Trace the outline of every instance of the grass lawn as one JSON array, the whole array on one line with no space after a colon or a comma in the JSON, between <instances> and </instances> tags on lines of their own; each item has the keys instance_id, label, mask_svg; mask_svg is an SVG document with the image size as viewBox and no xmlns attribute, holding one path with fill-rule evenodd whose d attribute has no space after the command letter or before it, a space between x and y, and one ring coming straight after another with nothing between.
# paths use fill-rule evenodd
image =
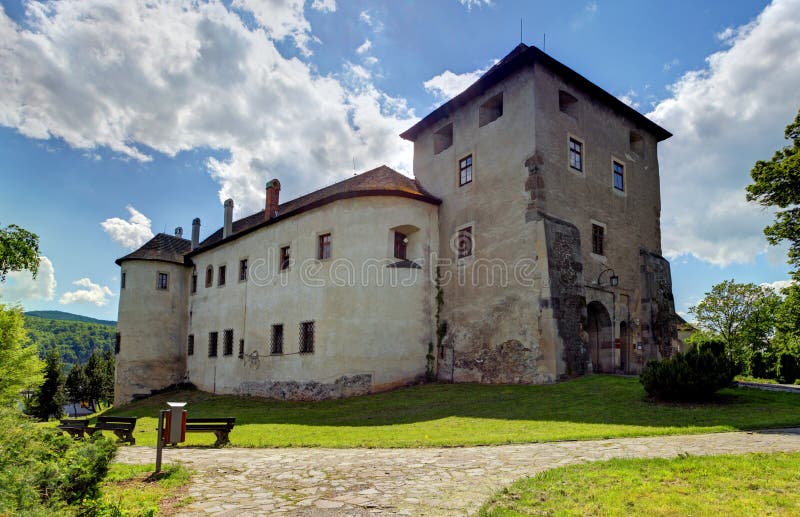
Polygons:
<instances>
[{"instance_id":1,"label":"grass lawn","mask_svg":"<svg viewBox=\"0 0 800 517\"><path fill-rule=\"evenodd\" d=\"M581 515L726 516L777 515L794 516L800 514L800 477L798 470L800 454L775 453L735 456L681 457L674 459L622 459L557 468L533 477L519 480L493 497L478 513L482 516L549 515Z\"/></svg>"},{"instance_id":2,"label":"grass lawn","mask_svg":"<svg viewBox=\"0 0 800 517\"><path fill-rule=\"evenodd\" d=\"M613 376L594 375L552 385L532 386L514 385L430 384L384 393L342 400L310 403L275 401L252 398L213 395L196 391L183 391L160 395L106 412L110 415L139 417L135 432L138 445L154 445L158 410L166 407L166 401L186 401L188 417L237 417L237 424L230 437L234 446L263 447L317 446L322 447L390 447L457 446L698 433L773 427L800 426L800 394L772 392L741 388L723 390L716 401L705 404L661 404L648 401L638 379ZM188 445L213 445L213 433L188 434Z\"/></svg>"},{"instance_id":3,"label":"grass lawn","mask_svg":"<svg viewBox=\"0 0 800 517\"><path fill-rule=\"evenodd\" d=\"M118 508L125 515L135 516L156 515L160 513L168 513L189 501L182 496L181 489L189 480L191 473L188 469L179 465L168 465L164 466L161 473L156 477L151 476L155 468L155 464L143 465L113 464L111 466L109 473L101 486L101 501L109 507Z\"/></svg>"}]
</instances>

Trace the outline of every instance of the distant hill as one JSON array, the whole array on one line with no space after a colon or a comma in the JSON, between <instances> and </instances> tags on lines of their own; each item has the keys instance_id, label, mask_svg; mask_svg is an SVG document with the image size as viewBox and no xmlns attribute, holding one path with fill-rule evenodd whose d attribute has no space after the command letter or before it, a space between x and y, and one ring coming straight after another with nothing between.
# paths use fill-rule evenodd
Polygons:
<instances>
[{"instance_id":1,"label":"distant hill","mask_svg":"<svg viewBox=\"0 0 800 517\"><path fill-rule=\"evenodd\" d=\"M68 321L76 321L88 323L92 323L117 327L117 322L115 321L94 319L90 317L55 310L53 311L30 311L25 313L26 316L55 320Z\"/></svg>"},{"instance_id":2,"label":"distant hill","mask_svg":"<svg viewBox=\"0 0 800 517\"><path fill-rule=\"evenodd\" d=\"M25 326L31 340L38 348L40 356L44 357L49 350L54 348L58 350L66 366L78 363L83 365L94 350L102 351L113 350L114 346L116 330L116 322L99 320L82 316L59 311L33 311L25 314Z\"/></svg>"}]
</instances>

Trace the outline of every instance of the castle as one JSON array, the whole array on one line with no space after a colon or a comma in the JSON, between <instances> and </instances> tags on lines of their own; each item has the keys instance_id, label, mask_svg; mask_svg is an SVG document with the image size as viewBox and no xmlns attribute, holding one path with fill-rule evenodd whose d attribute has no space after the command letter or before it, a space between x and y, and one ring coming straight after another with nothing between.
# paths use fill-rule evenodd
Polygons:
<instances>
[{"instance_id":1,"label":"castle","mask_svg":"<svg viewBox=\"0 0 800 517\"><path fill-rule=\"evenodd\" d=\"M658 143L671 136L669 132L539 49L521 44L473 84L400 135L414 144L414 180L383 166L290 201L281 203L279 180L267 181L264 211L233 221L233 200L225 201L223 226L201 241L199 219L193 221L191 236L159 234L137 250L117 260L121 268L115 396L117 405L180 382L190 382L204 391L303 400L345 397L388 389L428 377L451 382L542 383L593 372L637 373L650 358L669 356L677 344L669 263L661 256Z\"/></svg>"}]
</instances>

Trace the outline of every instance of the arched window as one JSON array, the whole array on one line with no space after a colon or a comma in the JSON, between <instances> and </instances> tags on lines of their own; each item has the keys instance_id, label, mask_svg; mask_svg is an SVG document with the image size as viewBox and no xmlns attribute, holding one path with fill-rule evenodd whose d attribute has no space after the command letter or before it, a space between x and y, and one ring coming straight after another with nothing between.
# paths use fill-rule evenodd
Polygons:
<instances>
[{"instance_id":1,"label":"arched window","mask_svg":"<svg viewBox=\"0 0 800 517\"><path fill-rule=\"evenodd\" d=\"M213 266L209 265L206 270L205 285L206 289L212 287L213 283Z\"/></svg>"}]
</instances>

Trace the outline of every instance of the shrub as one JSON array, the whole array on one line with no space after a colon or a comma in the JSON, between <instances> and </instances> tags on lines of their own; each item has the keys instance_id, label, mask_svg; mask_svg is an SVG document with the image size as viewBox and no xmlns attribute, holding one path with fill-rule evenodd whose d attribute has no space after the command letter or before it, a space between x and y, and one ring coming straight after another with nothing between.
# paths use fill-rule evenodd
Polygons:
<instances>
[{"instance_id":1,"label":"shrub","mask_svg":"<svg viewBox=\"0 0 800 517\"><path fill-rule=\"evenodd\" d=\"M648 362L646 370L640 375L640 381L648 394L652 397L664 400L697 400L709 398L717 391L731 384L737 372L734 363L726 356L724 343L716 341L708 341L691 349L685 354L679 354L669 359Z\"/></svg>"},{"instance_id":2,"label":"shrub","mask_svg":"<svg viewBox=\"0 0 800 517\"><path fill-rule=\"evenodd\" d=\"M81 501L98 497L98 485L106 475L116 447L112 441L98 434L90 440L75 441L54 431L34 425L31 421L14 410L0 407L0 515L69 513L69 509L77 511Z\"/></svg>"},{"instance_id":3,"label":"shrub","mask_svg":"<svg viewBox=\"0 0 800 517\"><path fill-rule=\"evenodd\" d=\"M777 369L777 380L782 383L787 384L793 384L796 379L800 378L800 362L796 355L789 352L782 352L779 356L776 369Z\"/></svg>"}]
</instances>

